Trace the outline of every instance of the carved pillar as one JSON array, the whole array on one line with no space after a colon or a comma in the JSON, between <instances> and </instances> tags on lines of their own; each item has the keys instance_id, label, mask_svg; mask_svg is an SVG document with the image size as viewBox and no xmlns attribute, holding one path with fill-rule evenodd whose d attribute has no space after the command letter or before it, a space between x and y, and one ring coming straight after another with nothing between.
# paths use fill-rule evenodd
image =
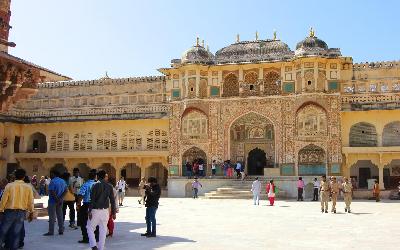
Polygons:
<instances>
[{"instance_id":1,"label":"carved pillar","mask_svg":"<svg viewBox=\"0 0 400 250\"><path fill-rule=\"evenodd\" d=\"M383 174L384 170L383 172L384 168L384 164L380 164L379 167L379 186L380 190L384 190L385 189L384 186Z\"/></svg>"},{"instance_id":2,"label":"carved pillar","mask_svg":"<svg viewBox=\"0 0 400 250\"><path fill-rule=\"evenodd\" d=\"M196 86L196 98L200 97L199 96L200 90L199 92L200 86L200 69L196 69L196 84L195 82Z\"/></svg>"}]
</instances>

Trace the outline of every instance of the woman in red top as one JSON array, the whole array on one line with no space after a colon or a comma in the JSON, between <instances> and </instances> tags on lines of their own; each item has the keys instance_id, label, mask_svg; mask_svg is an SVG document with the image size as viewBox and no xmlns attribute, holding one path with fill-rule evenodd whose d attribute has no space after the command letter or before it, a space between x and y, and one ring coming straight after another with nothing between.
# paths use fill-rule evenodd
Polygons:
<instances>
[{"instance_id":1,"label":"woman in red top","mask_svg":"<svg viewBox=\"0 0 400 250\"><path fill-rule=\"evenodd\" d=\"M275 197L275 186L273 182L273 180L271 180L266 186L266 192L268 195L268 197L270 202L270 206L273 206L274 205Z\"/></svg>"}]
</instances>

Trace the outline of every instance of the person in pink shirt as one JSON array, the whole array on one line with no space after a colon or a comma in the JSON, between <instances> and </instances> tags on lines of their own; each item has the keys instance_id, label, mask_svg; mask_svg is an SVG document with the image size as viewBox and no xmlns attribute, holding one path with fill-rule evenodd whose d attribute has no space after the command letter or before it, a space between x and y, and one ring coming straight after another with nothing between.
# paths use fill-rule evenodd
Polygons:
<instances>
[{"instance_id":1,"label":"person in pink shirt","mask_svg":"<svg viewBox=\"0 0 400 250\"><path fill-rule=\"evenodd\" d=\"M299 177L299 179L297 183L298 194L297 201L301 201L299 200L303 201L303 193L304 187L305 185L303 179L302 181L302 177Z\"/></svg>"}]
</instances>

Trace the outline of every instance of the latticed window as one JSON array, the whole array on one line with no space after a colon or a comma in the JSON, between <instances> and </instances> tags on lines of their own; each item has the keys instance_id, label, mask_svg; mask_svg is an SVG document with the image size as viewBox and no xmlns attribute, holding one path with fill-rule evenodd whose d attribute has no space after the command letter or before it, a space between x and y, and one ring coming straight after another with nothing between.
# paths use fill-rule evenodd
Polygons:
<instances>
[{"instance_id":1,"label":"latticed window","mask_svg":"<svg viewBox=\"0 0 400 250\"><path fill-rule=\"evenodd\" d=\"M51 135L50 140L50 151L68 151L69 149L69 137L67 133L62 132L58 132Z\"/></svg>"},{"instance_id":2,"label":"latticed window","mask_svg":"<svg viewBox=\"0 0 400 250\"><path fill-rule=\"evenodd\" d=\"M164 150L168 149L168 141L167 132L163 130L157 129L150 131L147 136L147 150Z\"/></svg>"},{"instance_id":3,"label":"latticed window","mask_svg":"<svg viewBox=\"0 0 400 250\"><path fill-rule=\"evenodd\" d=\"M200 112L196 111L191 111L191 112L184 116L182 120L182 134L184 138L189 139L194 139L207 138L207 119L206 115Z\"/></svg>"},{"instance_id":4,"label":"latticed window","mask_svg":"<svg viewBox=\"0 0 400 250\"><path fill-rule=\"evenodd\" d=\"M78 133L74 134L73 141L73 150L76 151L83 151L92 150L93 148L93 135L92 133L80 132L82 133Z\"/></svg>"},{"instance_id":5,"label":"latticed window","mask_svg":"<svg viewBox=\"0 0 400 250\"><path fill-rule=\"evenodd\" d=\"M117 136L116 132L110 130L106 130L98 134L97 139L97 150L109 150L114 151L118 149L117 144Z\"/></svg>"},{"instance_id":6,"label":"latticed window","mask_svg":"<svg viewBox=\"0 0 400 250\"><path fill-rule=\"evenodd\" d=\"M127 150L125 151L134 150L141 150L142 148L142 137L139 131L134 130L130 130L122 134L121 145L121 150Z\"/></svg>"}]
</instances>

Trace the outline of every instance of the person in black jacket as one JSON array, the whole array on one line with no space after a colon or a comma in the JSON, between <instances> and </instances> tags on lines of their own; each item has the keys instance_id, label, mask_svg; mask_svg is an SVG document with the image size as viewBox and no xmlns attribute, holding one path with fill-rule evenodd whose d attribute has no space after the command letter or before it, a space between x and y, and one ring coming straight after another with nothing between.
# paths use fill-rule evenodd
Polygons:
<instances>
[{"instance_id":1,"label":"person in black jacket","mask_svg":"<svg viewBox=\"0 0 400 250\"><path fill-rule=\"evenodd\" d=\"M144 186L145 190L145 196L146 218L145 216L146 221L147 229L146 233L142 234L141 235L141 236L152 237L156 237L156 219L155 215L158 208L159 200L161 193L161 189L155 177L150 177L148 178L148 182L149 183Z\"/></svg>"}]
</instances>

